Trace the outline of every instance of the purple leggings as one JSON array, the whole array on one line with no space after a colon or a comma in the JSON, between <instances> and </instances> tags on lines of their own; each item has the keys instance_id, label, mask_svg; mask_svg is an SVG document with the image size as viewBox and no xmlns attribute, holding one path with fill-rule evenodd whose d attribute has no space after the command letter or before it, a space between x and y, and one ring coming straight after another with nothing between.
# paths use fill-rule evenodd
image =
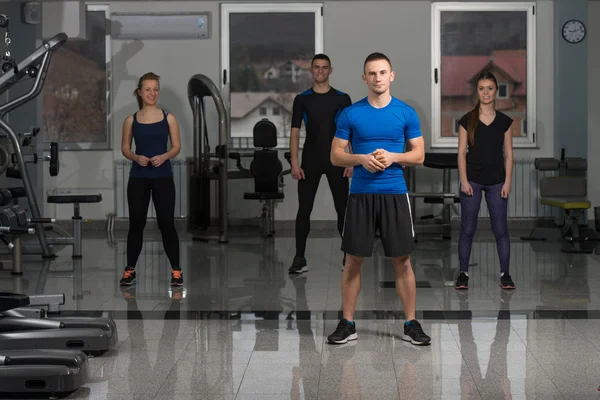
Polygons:
<instances>
[{"instance_id":1,"label":"purple leggings","mask_svg":"<svg viewBox=\"0 0 600 400\"><path fill-rule=\"evenodd\" d=\"M501 272L508 273L510 257L510 240L507 225L507 209L508 199L501 198L501 191L503 183L492 185L483 185L469 181L473 191L472 196L468 196L464 192L460 191L461 219L461 227L458 245L458 251L460 267L460 272L467 272L470 258L472 243L477 227L479 210L482 198L482 192L485 192L486 201L490 217L491 227L495 237L498 254L500 262Z\"/></svg>"}]
</instances>

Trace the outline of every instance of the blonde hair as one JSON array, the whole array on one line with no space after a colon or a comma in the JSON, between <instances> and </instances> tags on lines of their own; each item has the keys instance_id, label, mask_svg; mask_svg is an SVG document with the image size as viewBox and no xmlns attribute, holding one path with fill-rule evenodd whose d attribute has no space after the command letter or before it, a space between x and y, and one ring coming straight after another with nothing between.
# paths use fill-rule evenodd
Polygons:
<instances>
[{"instance_id":1,"label":"blonde hair","mask_svg":"<svg viewBox=\"0 0 600 400\"><path fill-rule=\"evenodd\" d=\"M153 80L159 82L160 78L161 77L157 75L152 72L148 72L140 77L137 88L134 91L133 95L135 96L138 103L139 109L142 109L143 105L143 101L140 95L139 94L139 90L143 89L142 88L143 82L147 80Z\"/></svg>"}]
</instances>

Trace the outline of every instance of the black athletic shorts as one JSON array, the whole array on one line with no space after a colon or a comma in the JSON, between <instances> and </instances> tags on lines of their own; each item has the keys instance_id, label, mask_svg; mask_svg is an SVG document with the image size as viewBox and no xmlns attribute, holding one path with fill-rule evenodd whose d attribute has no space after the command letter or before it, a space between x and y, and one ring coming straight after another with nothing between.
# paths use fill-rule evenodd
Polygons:
<instances>
[{"instance_id":1,"label":"black athletic shorts","mask_svg":"<svg viewBox=\"0 0 600 400\"><path fill-rule=\"evenodd\" d=\"M408 194L351 194L347 203L341 250L346 254L363 257L371 257L373 249L376 231L380 232L385 257L397 257L410 255L414 247L414 231Z\"/></svg>"}]
</instances>

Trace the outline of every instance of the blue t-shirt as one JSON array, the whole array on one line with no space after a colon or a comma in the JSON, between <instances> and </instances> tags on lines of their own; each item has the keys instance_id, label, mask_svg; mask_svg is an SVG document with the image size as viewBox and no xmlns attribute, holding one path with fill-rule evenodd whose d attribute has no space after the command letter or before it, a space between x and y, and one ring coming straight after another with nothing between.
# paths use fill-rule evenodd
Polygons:
<instances>
[{"instance_id":1,"label":"blue t-shirt","mask_svg":"<svg viewBox=\"0 0 600 400\"><path fill-rule=\"evenodd\" d=\"M419 118L414 109L399 99L392 97L391 103L382 108L375 108L364 98L343 110L337 123L336 137L350 141L353 154L369 154L378 149L383 149L392 153L404 153L406 141L422 136ZM389 194L407 194L407 189L402 166L394 163L383 171L370 172L361 165L355 166L351 184L350 193Z\"/></svg>"}]
</instances>

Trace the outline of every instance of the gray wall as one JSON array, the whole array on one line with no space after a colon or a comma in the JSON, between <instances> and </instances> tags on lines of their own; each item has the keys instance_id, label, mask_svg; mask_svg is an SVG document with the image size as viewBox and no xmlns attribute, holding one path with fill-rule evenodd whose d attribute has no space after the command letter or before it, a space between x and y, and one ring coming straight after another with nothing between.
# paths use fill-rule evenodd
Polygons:
<instances>
[{"instance_id":1,"label":"gray wall","mask_svg":"<svg viewBox=\"0 0 600 400\"><path fill-rule=\"evenodd\" d=\"M121 2L110 2L111 11L212 11L212 38L208 40L176 41L112 41L113 69L113 151L62 152L61 174L57 178L45 177L45 188L82 188L102 193L105 200L99 205L91 205L81 208L85 216L93 218L103 218L108 213L114 211L113 196L114 179L112 175L113 161L122 158L120 151L121 126L125 116L136 110L132 94L138 77L150 69L162 76L161 102L179 118L182 129L182 157L191 153L191 114L185 95L187 81L194 73L203 73L218 83L220 76L220 7L217 1L196 2L186 1ZM427 145L430 141L431 113L431 2L414 0L407 1L326 1L324 9L324 49L332 58L334 69L332 84L350 94L355 101L366 95L366 88L361 79L361 70L364 57L372 51L382 51L390 55L397 77L392 87L392 93L415 107L420 117ZM560 39L559 32L555 29L554 4L553 0L538 0L537 5L537 66L536 83L539 148L532 150L515 150L515 157L553 156L555 151L554 120L554 62L556 41ZM231 219L260 215L260 203L242 200L244 191L252 190L252 181L231 181L229 208ZM294 220L297 208L296 183L289 176L285 178L285 201L277 205L276 218L280 220ZM335 218L333 202L324 178L317 194L316 203L324 204L314 209L313 219L330 221ZM438 189L441 176L437 171L419 171L420 190ZM216 143L216 113L209 103L210 118L208 122L211 143ZM47 207L47 214L66 219L72 211L67 207ZM167 45L171 53L168 58L164 56ZM598 84L591 79L590 84Z\"/></svg>"},{"instance_id":2,"label":"gray wall","mask_svg":"<svg viewBox=\"0 0 600 400\"><path fill-rule=\"evenodd\" d=\"M560 157L561 148L565 148L568 157L587 157L587 137L588 131L587 122L588 106L587 102L588 80L588 38L577 44L571 44L562 38L561 29L565 22L572 19L578 19L588 26L588 0L555 0L554 5L556 34L555 57L554 61L555 65L555 103L554 107L555 117L555 137L556 143L554 155Z\"/></svg>"},{"instance_id":3,"label":"gray wall","mask_svg":"<svg viewBox=\"0 0 600 400\"><path fill-rule=\"evenodd\" d=\"M587 93L588 103L588 115L583 117L587 120L587 128L588 135L586 143L588 144L588 194L593 206L600 206L600 185L596 182L600 182L600 157L597 156L600 151L600 98L598 95L600 88L600 52L598 44L600 41L600 25L597 21L600 16L600 1L594 1L588 3L588 19L591 23L588 24L588 33L586 46L588 47L588 61L587 65L588 87ZM589 218L595 218L592 214Z\"/></svg>"}]
</instances>

